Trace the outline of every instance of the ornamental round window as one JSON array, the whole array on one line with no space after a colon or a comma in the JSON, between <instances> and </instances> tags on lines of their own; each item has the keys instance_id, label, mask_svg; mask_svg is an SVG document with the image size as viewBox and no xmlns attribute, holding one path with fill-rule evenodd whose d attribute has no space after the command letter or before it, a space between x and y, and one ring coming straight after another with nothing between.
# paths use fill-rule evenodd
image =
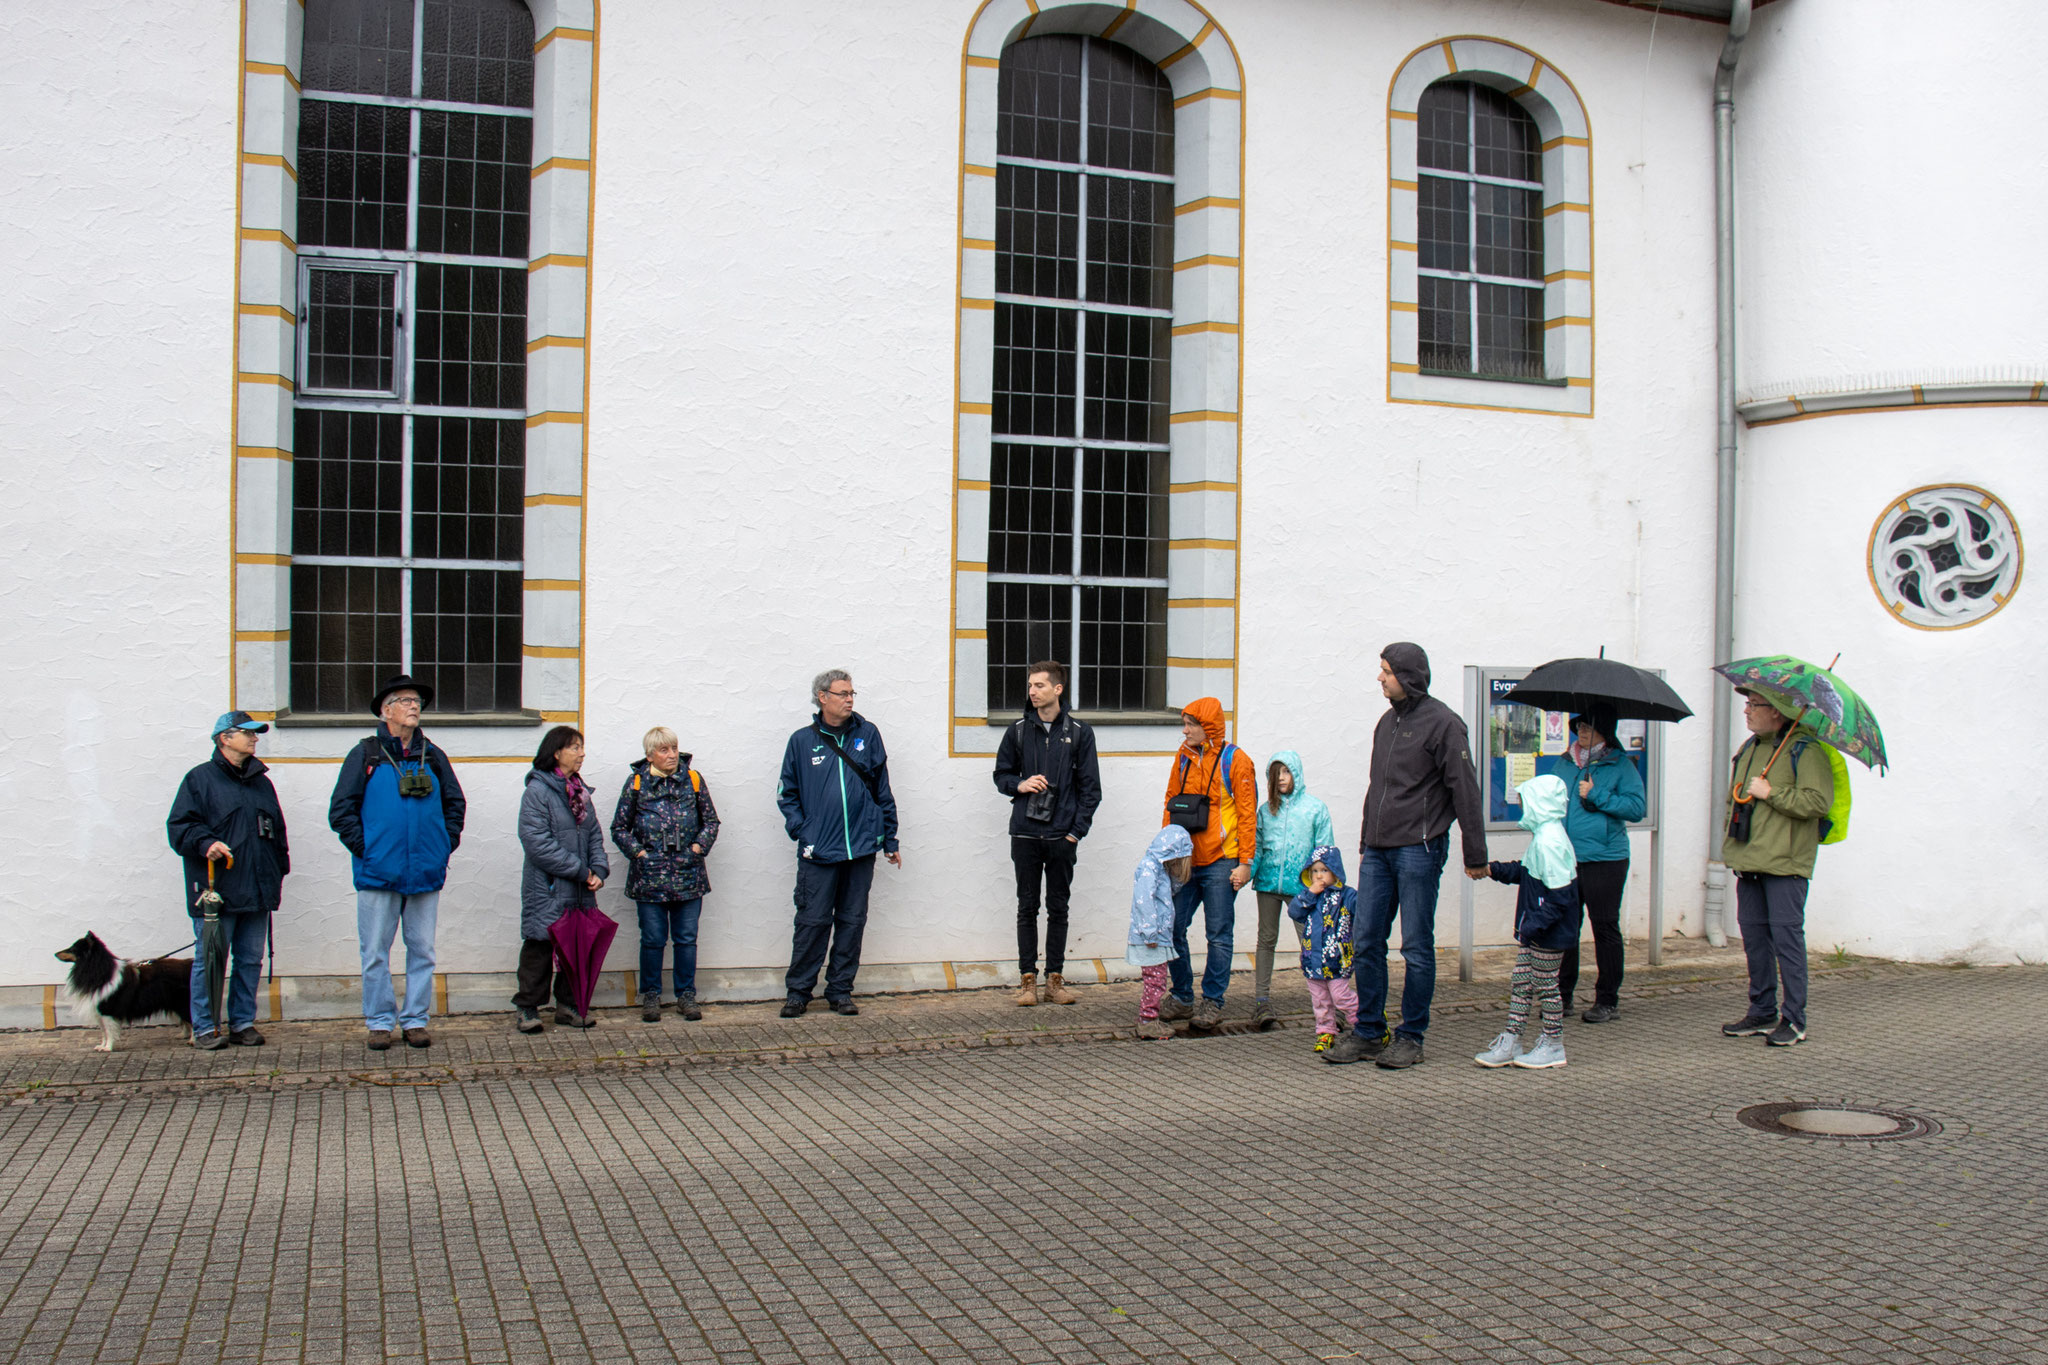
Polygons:
<instances>
[{"instance_id":1,"label":"ornamental round window","mask_svg":"<svg viewBox=\"0 0 2048 1365\"><path fill-rule=\"evenodd\" d=\"M1924 487L1900 497L1881 514L1872 532L1870 547L1871 582L1885 608L1901 621L1923 629L1952 629L1975 624L1999 610L2015 593L2023 570L2020 534L2007 508L1986 490L1966 485Z\"/></svg>"}]
</instances>

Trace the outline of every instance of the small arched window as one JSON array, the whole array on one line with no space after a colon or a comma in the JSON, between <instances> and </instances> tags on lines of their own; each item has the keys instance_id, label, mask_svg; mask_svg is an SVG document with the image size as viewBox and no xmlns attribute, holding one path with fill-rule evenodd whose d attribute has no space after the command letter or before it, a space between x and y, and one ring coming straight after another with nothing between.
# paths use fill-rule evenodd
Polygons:
<instances>
[{"instance_id":1,"label":"small arched window","mask_svg":"<svg viewBox=\"0 0 2048 1365\"><path fill-rule=\"evenodd\" d=\"M1505 93L1468 81L1438 81L1424 93L1418 113L1419 364L1422 372L1513 379L1545 379L1543 194L1540 136L1533 118Z\"/></svg>"}]
</instances>

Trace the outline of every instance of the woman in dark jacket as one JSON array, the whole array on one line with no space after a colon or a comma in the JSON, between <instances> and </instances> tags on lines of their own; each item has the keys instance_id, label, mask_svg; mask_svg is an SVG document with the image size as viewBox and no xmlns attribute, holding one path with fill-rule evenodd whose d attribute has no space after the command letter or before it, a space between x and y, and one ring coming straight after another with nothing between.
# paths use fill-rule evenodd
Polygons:
<instances>
[{"instance_id":1,"label":"woman in dark jacket","mask_svg":"<svg viewBox=\"0 0 2048 1365\"><path fill-rule=\"evenodd\" d=\"M557 1025L591 1028L595 1019L575 1013L567 974L554 972L554 947L548 928L573 905L591 903L609 873L601 822L594 809L590 790L579 775L585 754L583 734L568 726L556 726L543 738L527 777L518 819L518 833L525 855L521 886L521 947L518 968L518 990L513 998L519 1031L531 1033L543 1028L538 1011L548 1000L551 974Z\"/></svg>"},{"instance_id":2,"label":"woman in dark jacket","mask_svg":"<svg viewBox=\"0 0 2048 1365\"><path fill-rule=\"evenodd\" d=\"M677 1010L684 1020L701 1020L695 990L697 930L703 896L711 889L704 861L719 831L718 814L700 775L690 768L691 755L680 752L677 736L665 727L654 727L642 739L646 758L631 765L611 823L612 840L628 859L626 892L638 906L640 933L640 976L642 1021L659 1022L662 960L667 943L674 941L674 987Z\"/></svg>"}]
</instances>

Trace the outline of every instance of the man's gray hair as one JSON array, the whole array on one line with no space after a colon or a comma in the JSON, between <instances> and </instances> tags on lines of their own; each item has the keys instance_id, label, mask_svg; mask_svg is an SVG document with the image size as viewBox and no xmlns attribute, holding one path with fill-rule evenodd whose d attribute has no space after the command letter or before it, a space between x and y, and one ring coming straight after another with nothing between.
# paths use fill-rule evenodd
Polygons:
<instances>
[{"instance_id":1,"label":"man's gray hair","mask_svg":"<svg viewBox=\"0 0 2048 1365\"><path fill-rule=\"evenodd\" d=\"M815 677L811 687L810 697L814 702L819 694L829 691L834 684L840 681L852 682L850 674L842 669L828 669Z\"/></svg>"}]
</instances>

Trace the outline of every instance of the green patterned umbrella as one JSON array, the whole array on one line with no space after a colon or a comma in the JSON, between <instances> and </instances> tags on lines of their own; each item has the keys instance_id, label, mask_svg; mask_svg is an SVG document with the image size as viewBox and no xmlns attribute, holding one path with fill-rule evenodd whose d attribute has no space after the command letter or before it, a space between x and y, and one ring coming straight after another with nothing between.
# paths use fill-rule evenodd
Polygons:
<instances>
[{"instance_id":1,"label":"green patterned umbrella","mask_svg":"<svg viewBox=\"0 0 2048 1365\"><path fill-rule=\"evenodd\" d=\"M1830 670L1788 655L1748 658L1716 666L1713 670L1737 685L1796 712L1828 745L1874 769L1888 768L1883 737L1875 716L1856 692Z\"/></svg>"}]
</instances>

